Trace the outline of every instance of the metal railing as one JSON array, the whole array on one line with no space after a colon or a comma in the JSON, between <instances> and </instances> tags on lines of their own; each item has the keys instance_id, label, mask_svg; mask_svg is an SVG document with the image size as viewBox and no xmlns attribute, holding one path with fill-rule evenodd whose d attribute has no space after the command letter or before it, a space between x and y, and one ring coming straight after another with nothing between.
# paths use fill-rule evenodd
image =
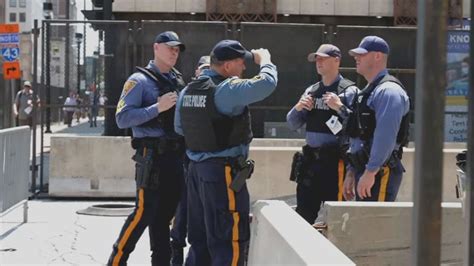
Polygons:
<instances>
[{"instance_id":1,"label":"metal railing","mask_svg":"<svg viewBox=\"0 0 474 266\"><path fill-rule=\"evenodd\" d=\"M23 222L27 222L27 200L29 195L28 188L30 158L31 132L29 126L22 126L24 127L19 127L0 130L0 218L15 208L22 205L24 206L24 215Z\"/></svg>"}]
</instances>

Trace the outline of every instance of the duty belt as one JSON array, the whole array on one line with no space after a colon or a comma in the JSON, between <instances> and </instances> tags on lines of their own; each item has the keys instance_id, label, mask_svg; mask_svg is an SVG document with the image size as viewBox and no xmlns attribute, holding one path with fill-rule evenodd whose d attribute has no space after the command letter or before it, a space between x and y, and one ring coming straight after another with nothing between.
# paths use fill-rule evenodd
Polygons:
<instances>
[{"instance_id":1,"label":"duty belt","mask_svg":"<svg viewBox=\"0 0 474 266\"><path fill-rule=\"evenodd\" d=\"M172 139L163 137L147 137L143 138L132 138L132 148L137 149L145 147L158 151L158 153L162 153L171 151L174 152L184 152L185 147L183 138L176 138Z\"/></svg>"},{"instance_id":2,"label":"duty belt","mask_svg":"<svg viewBox=\"0 0 474 266\"><path fill-rule=\"evenodd\" d=\"M311 160L317 160L329 158L339 158L341 154L339 146L335 145L331 145L318 147L313 148L308 145L306 145L302 147L304 157Z\"/></svg>"}]
</instances>

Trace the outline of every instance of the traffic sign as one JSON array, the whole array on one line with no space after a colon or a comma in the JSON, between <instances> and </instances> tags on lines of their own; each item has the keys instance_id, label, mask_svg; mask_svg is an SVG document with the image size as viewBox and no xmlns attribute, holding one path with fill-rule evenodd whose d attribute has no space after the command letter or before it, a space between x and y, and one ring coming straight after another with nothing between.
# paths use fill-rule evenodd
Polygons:
<instances>
[{"instance_id":1,"label":"traffic sign","mask_svg":"<svg viewBox=\"0 0 474 266\"><path fill-rule=\"evenodd\" d=\"M18 60L20 55L19 44L20 40L19 35L19 24L0 24L0 49L1 55L5 61L3 64L3 71L4 79L20 79L21 77L20 64Z\"/></svg>"},{"instance_id":2,"label":"traffic sign","mask_svg":"<svg viewBox=\"0 0 474 266\"><path fill-rule=\"evenodd\" d=\"M11 33L3 34L5 33L0 33L0 43L3 44L11 44L13 43L18 44L19 42L19 34L17 33Z\"/></svg>"},{"instance_id":3,"label":"traffic sign","mask_svg":"<svg viewBox=\"0 0 474 266\"><path fill-rule=\"evenodd\" d=\"M1 49L1 53L4 59L5 60L11 62L17 60L19 56L19 48L17 47L6 47L8 48L3 48Z\"/></svg>"},{"instance_id":4,"label":"traffic sign","mask_svg":"<svg viewBox=\"0 0 474 266\"><path fill-rule=\"evenodd\" d=\"M19 61L16 61L12 62L4 62L3 65L3 75L5 80L10 79L20 79L21 77L20 65Z\"/></svg>"},{"instance_id":5,"label":"traffic sign","mask_svg":"<svg viewBox=\"0 0 474 266\"><path fill-rule=\"evenodd\" d=\"M8 33L18 33L19 31L19 24L0 24L0 32L1 34Z\"/></svg>"},{"instance_id":6,"label":"traffic sign","mask_svg":"<svg viewBox=\"0 0 474 266\"><path fill-rule=\"evenodd\" d=\"M19 34L19 25L17 24L0 24L0 46L5 47L11 45L11 44L18 45L20 41Z\"/></svg>"}]
</instances>

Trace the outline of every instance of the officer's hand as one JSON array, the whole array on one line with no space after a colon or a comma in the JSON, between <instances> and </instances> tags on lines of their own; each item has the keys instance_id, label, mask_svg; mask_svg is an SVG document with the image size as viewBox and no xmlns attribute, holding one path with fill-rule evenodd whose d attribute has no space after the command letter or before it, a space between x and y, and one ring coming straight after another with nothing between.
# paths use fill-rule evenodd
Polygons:
<instances>
[{"instance_id":1,"label":"officer's hand","mask_svg":"<svg viewBox=\"0 0 474 266\"><path fill-rule=\"evenodd\" d=\"M269 63L271 63L271 57L270 53L268 49L261 48L259 49L252 49L251 51L254 57L254 60L256 64L261 65Z\"/></svg>"},{"instance_id":2,"label":"officer's hand","mask_svg":"<svg viewBox=\"0 0 474 266\"><path fill-rule=\"evenodd\" d=\"M314 106L314 102L313 97L312 97L309 95L303 95L295 106L295 108L298 112L304 109L311 111L312 110Z\"/></svg>"},{"instance_id":3,"label":"officer's hand","mask_svg":"<svg viewBox=\"0 0 474 266\"><path fill-rule=\"evenodd\" d=\"M339 110L343 105L339 97L334 93L330 92L326 92L323 96L323 100L326 105L332 109L336 111L340 111Z\"/></svg>"},{"instance_id":4,"label":"officer's hand","mask_svg":"<svg viewBox=\"0 0 474 266\"><path fill-rule=\"evenodd\" d=\"M354 199L355 195L354 191L355 187L355 173L352 171L348 171L345 178L343 188L343 195L346 200L346 201L350 201Z\"/></svg>"},{"instance_id":5,"label":"officer's hand","mask_svg":"<svg viewBox=\"0 0 474 266\"><path fill-rule=\"evenodd\" d=\"M357 192L360 198L363 199L369 197L371 197L371 188L373 187L375 180L375 176L376 172L370 172L366 170L359 180L357 187Z\"/></svg>"},{"instance_id":6,"label":"officer's hand","mask_svg":"<svg viewBox=\"0 0 474 266\"><path fill-rule=\"evenodd\" d=\"M166 111L174 106L176 103L178 96L176 92L169 92L159 97L158 96L157 104L158 102L157 106L159 113Z\"/></svg>"}]
</instances>

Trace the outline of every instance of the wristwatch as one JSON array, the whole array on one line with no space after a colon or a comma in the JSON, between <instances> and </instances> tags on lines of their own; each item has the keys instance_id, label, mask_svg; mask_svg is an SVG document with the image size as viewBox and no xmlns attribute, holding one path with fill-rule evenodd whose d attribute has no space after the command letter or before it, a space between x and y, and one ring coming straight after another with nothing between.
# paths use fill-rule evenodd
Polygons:
<instances>
[{"instance_id":1,"label":"wristwatch","mask_svg":"<svg viewBox=\"0 0 474 266\"><path fill-rule=\"evenodd\" d=\"M346 116L348 115L348 111L346 106L344 105L342 105L339 109L338 113Z\"/></svg>"}]
</instances>

